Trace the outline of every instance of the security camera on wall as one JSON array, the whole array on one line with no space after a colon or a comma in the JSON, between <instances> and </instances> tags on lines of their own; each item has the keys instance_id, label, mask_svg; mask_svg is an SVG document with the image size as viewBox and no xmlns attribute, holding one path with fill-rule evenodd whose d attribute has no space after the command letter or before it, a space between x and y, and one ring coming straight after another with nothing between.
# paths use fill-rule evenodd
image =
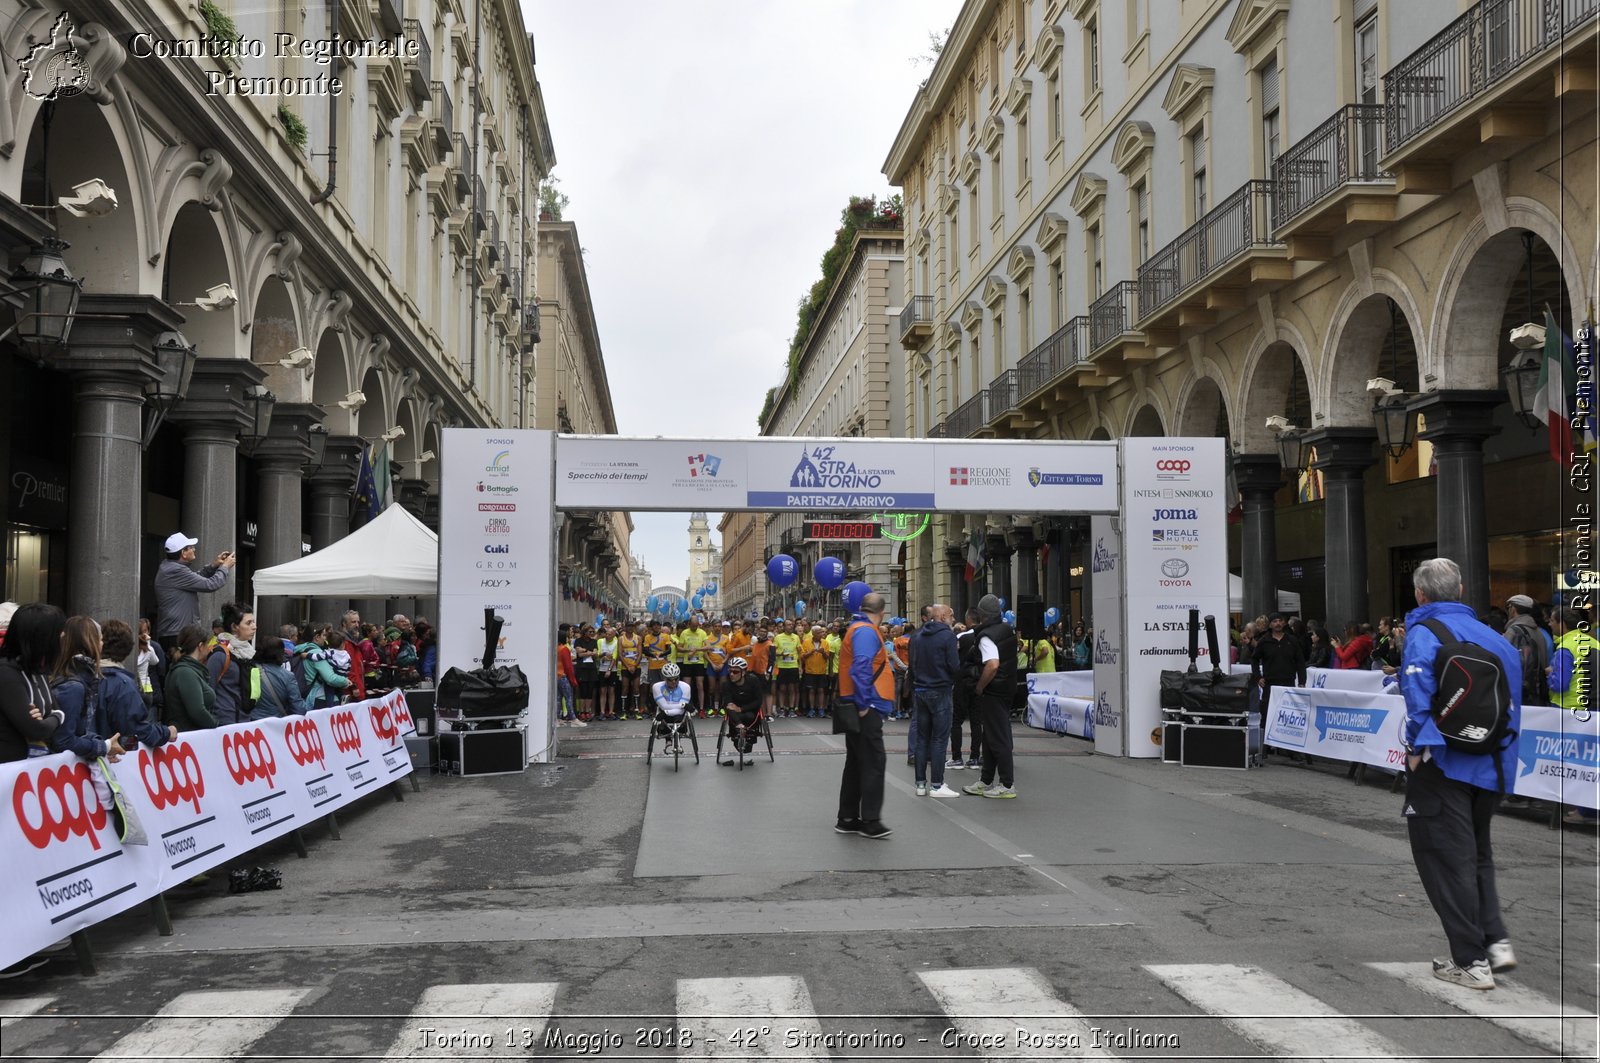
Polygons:
<instances>
[{"instance_id":1,"label":"security camera on wall","mask_svg":"<svg viewBox=\"0 0 1600 1063\"><path fill-rule=\"evenodd\" d=\"M367 400L363 392L356 390L347 394L345 398L340 400L336 403L339 407L352 412L356 411L363 407Z\"/></svg>"},{"instance_id":2,"label":"security camera on wall","mask_svg":"<svg viewBox=\"0 0 1600 1063\"><path fill-rule=\"evenodd\" d=\"M74 217L82 218L107 215L117 209L118 201L115 191L101 179L92 179L73 186L71 195L59 197L56 203Z\"/></svg>"},{"instance_id":3,"label":"security camera on wall","mask_svg":"<svg viewBox=\"0 0 1600 1063\"><path fill-rule=\"evenodd\" d=\"M308 377L314 362L314 353L307 347L298 347L291 351L276 363L280 366L290 369L306 369Z\"/></svg>"},{"instance_id":4,"label":"security camera on wall","mask_svg":"<svg viewBox=\"0 0 1600 1063\"><path fill-rule=\"evenodd\" d=\"M237 294L230 284L224 283L208 288L206 293L195 300L194 304L197 308L208 311L224 310L231 308L237 304Z\"/></svg>"},{"instance_id":5,"label":"security camera on wall","mask_svg":"<svg viewBox=\"0 0 1600 1063\"><path fill-rule=\"evenodd\" d=\"M1512 329L1509 335L1509 343L1518 349L1525 351L1542 349L1544 345L1546 332L1545 326L1535 323L1529 322Z\"/></svg>"},{"instance_id":6,"label":"security camera on wall","mask_svg":"<svg viewBox=\"0 0 1600 1063\"><path fill-rule=\"evenodd\" d=\"M1387 378L1380 377L1368 379L1365 389L1369 395L1380 396L1386 396L1394 394L1399 391L1395 381Z\"/></svg>"},{"instance_id":7,"label":"security camera on wall","mask_svg":"<svg viewBox=\"0 0 1600 1063\"><path fill-rule=\"evenodd\" d=\"M1266 419L1266 427L1270 430L1277 434L1281 434L1285 432L1294 430L1295 426L1290 423L1287 418L1281 415L1273 415Z\"/></svg>"}]
</instances>

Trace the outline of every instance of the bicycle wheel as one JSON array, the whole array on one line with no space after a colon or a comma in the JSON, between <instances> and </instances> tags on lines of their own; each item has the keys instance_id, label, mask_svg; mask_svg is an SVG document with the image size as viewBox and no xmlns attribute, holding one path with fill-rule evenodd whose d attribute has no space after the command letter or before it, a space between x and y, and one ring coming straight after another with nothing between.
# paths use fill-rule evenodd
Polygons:
<instances>
[{"instance_id":1,"label":"bicycle wheel","mask_svg":"<svg viewBox=\"0 0 1600 1063\"><path fill-rule=\"evenodd\" d=\"M652 762L656 736L654 724L652 722L647 733L647 766Z\"/></svg>"},{"instance_id":2,"label":"bicycle wheel","mask_svg":"<svg viewBox=\"0 0 1600 1063\"><path fill-rule=\"evenodd\" d=\"M688 733L696 765L700 764L700 756L698 746L697 737L692 717L687 722Z\"/></svg>"}]
</instances>

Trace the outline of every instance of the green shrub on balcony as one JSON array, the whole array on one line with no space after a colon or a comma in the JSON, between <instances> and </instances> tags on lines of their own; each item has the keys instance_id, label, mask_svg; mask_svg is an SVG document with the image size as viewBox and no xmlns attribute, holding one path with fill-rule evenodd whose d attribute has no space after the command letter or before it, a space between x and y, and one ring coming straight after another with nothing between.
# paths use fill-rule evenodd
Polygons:
<instances>
[{"instance_id":1,"label":"green shrub on balcony","mask_svg":"<svg viewBox=\"0 0 1600 1063\"><path fill-rule=\"evenodd\" d=\"M280 104L277 112L277 116L284 129L286 137L294 148L300 151L304 151L308 141L308 128L300 117L285 104Z\"/></svg>"}]
</instances>

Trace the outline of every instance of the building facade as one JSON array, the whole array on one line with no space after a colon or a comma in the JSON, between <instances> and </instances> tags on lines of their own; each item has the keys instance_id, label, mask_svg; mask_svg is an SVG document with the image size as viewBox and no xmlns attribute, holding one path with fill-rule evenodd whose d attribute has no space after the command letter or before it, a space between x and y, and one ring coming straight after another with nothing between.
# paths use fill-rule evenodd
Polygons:
<instances>
[{"instance_id":1,"label":"building facade","mask_svg":"<svg viewBox=\"0 0 1600 1063\"><path fill-rule=\"evenodd\" d=\"M689 565L689 573L685 585L692 601L698 594L700 601L699 611L709 614L720 612L718 593L710 589L715 586L720 591L719 583L722 567L722 552L712 534L706 511L696 511L691 514L687 530Z\"/></svg>"},{"instance_id":2,"label":"building facade","mask_svg":"<svg viewBox=\"0 0 1600 1063\"><path fill-rule=\"evenodd\" d=\"M538 232L538 327L532 359L523 364L517 405L519 422L533 428L588 435L614 435L617 431L609 384L578 233L574 223L543 217ZM591 622L597 613L617 617L630 608L632 589L629 543L634 523L625 511L565 511L558 539L558 579L564 596L559 614L564 621Z\"/></svg>"},{"instance_id":3,"label":"building facade","mask_svg":"<svg viewBox=\"0 0 1600 1063\"><path fill-rule=\"evenodd\" d=\"M857 436L891 438L906 435L904 394L905 358L895 335L904 288L902 233L896 228L867 226L856 232L833 286L821 306L791 376L780 386L761 431L764 436L809 438ZM799 561L800 578L788 588L767 588L760 605L767 614L792 616L795 600L812 603L811 615L816 616L828 596L813 582L813 566L823 555L844 559L851 578L862 580L889 597L891 611L900 609L898 574L899 544L881 540L854 542L808 542L804 533L806 518L876 519L878 514L789 513L766 514L764 535L768 555L783 552ZM804 443L797 442L797 455L803 459Z\"/></svg>"},{"instance_id":4,"label":"building facade","mask_svg":"<svg viewBox=\"0 0 1600 1063\"><path fill-rule=\"evenodd\" d=\"M629 580L630 584L629 607L630 614L635 617L643 616L646 612L646 603L649 597L652 577L640 558L630 555Z\"/></svg>"},{"instance_id":5,"label":"building facade","mask_svg":"<svg viewBox=\"0 0 1600 1063\"><path fill-rule=\"evenodd\" d=\"M727 512L722 515L718 527L723 546L722 573L718 593L722 615L731 618L747 618L759 615L765 601L767 589L765 567L766 557L765 544L766 514L747 512Z\"/></svg>"},{"instance_id":6,"label":"building facade","mask_svg":"<svg viewBox=\"0 0 1600 1063\"><path fill-rule=\"evenodd\" d=\"M534 275L535 218L526 208L554 161L529 35L515 3L425 0L403 12L388 0L358 5L189 5L96 0L66 9L6 2L2 24L8 63L0 84L0 221L10 254L6 302L15 311L0 356L0 460L8 490L4 586L7 597L49 600L101 619L150 615L161 540L180 528L199 538L205 557L233 547L241 563L221 597L250 599L249 573L324 546L350 532L358 455L381 437L391 441L399 502L435 521L442 427L513 425ZM82 289L64 346L41 334L69 319L37 309L47 285L23 267L54 239ZM336 615L341 603L262 601L263 628L290 616ZM201 37L241 40L239 56L194 55ZM337 35L351 49L330 60L325 42ZM180 370L187 349L198 352L190 380Z\"/></svg>"},{"instance_id":7,"label":"building facade","mask_svg":"<svg viewBox=\"0 0 1600 1063\"><path fill-rule=\"evenodd\" d=\"M1338 626L1407 608L1412 567L1426 556L1447 555L1463 565L1467 601L1481 610L1517 592L1550 601L1580 533L1566 519L1577 483L1518 416L1502 385L1510 330L1550 310L1570 337L1596 287L1595 0L1557 4L1248 0L971 0L893 142L884 172L904 191L908 242L899 336L907 354L905 410L913 434L947 438L1101 439L1160 434L1225 436L1242 513L1231 545L1249 617L1273 608L1278 587L1301 593L1306 613ZM1038 586L1044 603L1081 617L1083 538L1071 522L995 514L941 519L910 557L911 594L964 599L984 589ZM974 586L961 581L966 543L979 535L993 564Z\"/></svg>"}]
</instances>

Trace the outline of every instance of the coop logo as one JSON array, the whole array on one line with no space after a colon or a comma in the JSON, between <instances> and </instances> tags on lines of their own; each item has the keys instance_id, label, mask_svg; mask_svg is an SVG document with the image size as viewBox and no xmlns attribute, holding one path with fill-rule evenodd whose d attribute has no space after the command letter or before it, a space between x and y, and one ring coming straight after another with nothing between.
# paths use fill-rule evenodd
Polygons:
<instances>
[{"instance_id":1,"label":"coop logo","mask_svg":"<svg viewBox=\"0 0 1600 1063\"><path fill-rule=\"evenodd\" d=\"M203 777L198 759L189 742L166 743L153 749L141 746L138 757L138 771L147 793L158 810L184 803L189 804L197 815L200 811L200 799L205 793Z\"/></svg>"},{"instance_id":2,"label":"coop logo","mask_svg":"<svg viewBox=\"0 0 1600 1063\"><path fill-rule=\"evenodd\" d=\"M486 554L509 554L511 551L509 544L501 543L492 543L484 546L482 551Z\"/></svg>"},{"instance_id":3,"label":"coop logo","mask_svg":"<svg viewBox=\"0 0 1600 1063\"><path fill-rule=\"evenodd\" d=\"M1098 486L1104 484L1103 474L1043 472L1037 467L1031 467L1027 475L1028 482L1031 487L1050 486Z\"/></svg>"},{"instance_id":4,"label":"coop logo","mask_svg":"<svg viewBox=\"0 0 1600 1063\"><path fill-rule=\"evenodd\" d=\"M95 850L101 848L97 832L106 830L108 814L95 793L87 764L77 762L57 768L46 768L38 773L37 782L30 773L25 772L19 775L13 789L13 811L24 835L36 849L45 849L52 841L63 842L73 836L85 836Z\"/></svg>"},{"instance_id":5,"label":"coop logo","mask_svg":"<svg viewBox=\"0 0 1600 1063\"><path fill-rule=\"evenodd\" d=\"M393 708L395 723L399 733L412 733L415 729L415 723L409 711L408 705L403 697L396 700ZM504 640L503 636L500 640L500 648L504 649Z\"/></svg>"},{"instance_id":6,"label":"coop logo","mask_svg":"<svg viewBox=\"0 0 1600 1063\"><path fill-rule=\"evenodd\" d=\"M352 711L347 710L331 714L330 723L337 749L342 753L360 752L362 741L361 734Z\"/></svg>"},{"instance_id":7,"label":"coop logo","mask_svg":"<svg viewBox=\"0 0 1600 1063\"><path fill-rule=\"evenodd\" d=\"M235 782L241 785L258 780L263 780L271 787L276 770L276 761L265 733L258 729L249 729L225 735L222 744L225 764Z\"/></svg>"},{"instance_id":8,"label":"coop logo","mask_svg":"<svg viewBox=\"0 0 1600 1063\"><path fill-rule=\"evenodd\" d=\"M1193 466L1191 461L1187 459L1160 459L1155 462L1156 479L1166 481L1177 481L1188 480Z\"/></svg>"},{"instance_id":9,"label":"coop logo","mask_svg":"<svg viewBox=\"0 0 1600 1063\"><path fill-rule=\"evenodd\" d=\"M478 512L494 512L507 513L516 512L516 504L512 503L503 503L483 502L478 504ZM483 485L479 484L479 489L483 490Z\"/></svg>"},{"instance_id":10,"label":"coop logo","mask_svg":"<svg viewBox=\"0 0 1600 1063\"><path fill-rule=\"evenodd\" d=\"M485 472L493 476L503 477L511 474L511 452L506 449L496 454L491 463L485 467Z\"/></svg>"},{"instance_id":11,"label":"coop logo","mask_svg":"<svg viewBox=\"0 0 1600 1063\"><path fill-rule=\"evenodd\" d=\"M313 719L303 717L290 722L286 728L285 735L286 745L294 761L302 767L308 767L314 763L320 766L325 766L325 751L319 727Z\"/></svg>"},{"instance_id":12,"label":"coop logo","mask_svg":"<svg viewBox=\"0 0 1600 1063\"><path fill-rule=\"evenodd\" d=\"M368 711L375 733L383 743L392 744L399 734L390 709L387 704L380 703L369 707Z\"/></svg>"},{"instance_id":13,"label":"coop logo","mask_svg":"<svg viewBox=\"0 0 1600 1063\"><path fill-rule=\"evenodd\" d=\"M1006 487L1011 486L1011 471L1004 467L966 467L949 467L949 481L951 486Z\"/></svg>"},{"instance_id":14,"label":"coop logo","mask_svg":"<svg viewBox=\"0 0 1600 1063\"><path fill-rule=\"evenodd\" d=\"M519 493L519 487L512 485L492 485L486 484L482 481L479 481L476 486L476 490L480 493L499 494L506 494L506 495Z\"/></svg>"},{"instance_id":15,"label":"coop logo","mask_svg":"<svg viewBox=\"0 0 1600 1063\"><path fill-rule=\"evenodd\" d=\"M484 526L484 533L488 535L508 535L512 532L507 518L490 518Z\"/></svg>"},{"instance_id":16,"label":"coop logo","mask_svg":"<svg viewBox=\"0 0 1600 1063\"><path fill-rule=\"evenodd\" d=\"M1100 692L1097 697L1093 715L1095 727L1102 727L1121 728L1121 713L1112 707L1105 692Z\"/></svg>"},{"instance_id":17,"label":"coop logo","mask_svg":"<svg viewBox=\"0 0 1600 1063\"><path fill-rule=\"evenodd\" d=\"M1155 509L1153 516L1153 522L1172 521L1194 521L1198 520L1197 510L1191 509Z\"/></svg>"},{"instance_id":18,"label":"coop logo","mask_svg":"<svg viewBox=\"0 0 1600 1063\"><path fill-rule=\"evenodd\" d=\"M71 40L77 29L67 12L57 16L47 41L33 44L26 57L20 59L17 65L26 75L23 85L24 92L32 98L47 102L82 94L90 83L89 71L84 57Z\"/></svg>"},{"instance_id":19,"label":"coop logo","mask_svg":"<svg viewBox=\"0 0 1600 1063\"><path fill-rule=\"evenodd\" d=\"M1096 632L1096 641L1093 660L1097 664L1117 664L1119 656L1119 651L1106 637L1103 630Z\"/></svg>"},{"instance_id":20,"label":"coop logo","mask_svg":"<svg viewBox=\"0 0 1600 1063\"><path fill-rule=\"evenodd\" d=\"M1099 573L1112 571L1116 568L1118 561L1118 553L1106 548L1103 537L1096 540L1092 555L1092 572Z\"/></svg>"},{"instance_id":21,"label":"coop logo","mask_svg":"<svg viewBox=\"0 0 1600 1063\"><path fill-rule=\"evenodd\" d=\"M687 456L690 478L697 478L703 476L715 478L719 475L721 458L713 454L699 453Z\"/></svg>"}]
</instances>

